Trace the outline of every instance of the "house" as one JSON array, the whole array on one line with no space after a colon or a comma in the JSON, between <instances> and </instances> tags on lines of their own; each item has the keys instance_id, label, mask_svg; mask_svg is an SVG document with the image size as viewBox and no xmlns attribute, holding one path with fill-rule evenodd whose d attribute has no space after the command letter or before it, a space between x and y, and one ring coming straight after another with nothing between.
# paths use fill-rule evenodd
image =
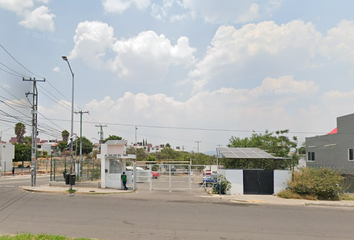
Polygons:
<instances>
[{"instance_id":1,"label":"house","mask_svg":"<svg viewBox=\"0 0 354 240\"><path fill-rule=\"evenodd\" d=\"M342 174L353 174L354 166L354 114L351 114L343 116L337 118L337 128L325 135L310 137L306 138L306 166L316 168L323 167L328 167L342 172Z\"/></svg>"},{"instance_id":2,"label":"house","mask_svg":"<svg viewBox=\"0 0 354 240\"><path fill-rule=\"evenodd\" d=\"M13 144L9 143L5 143L1 142L0 145L0 162L1 170L2 172L11 171L12 167L12 163L15 156L14 154L15 152L15 147Z\"/></svg>"}]
</instances>

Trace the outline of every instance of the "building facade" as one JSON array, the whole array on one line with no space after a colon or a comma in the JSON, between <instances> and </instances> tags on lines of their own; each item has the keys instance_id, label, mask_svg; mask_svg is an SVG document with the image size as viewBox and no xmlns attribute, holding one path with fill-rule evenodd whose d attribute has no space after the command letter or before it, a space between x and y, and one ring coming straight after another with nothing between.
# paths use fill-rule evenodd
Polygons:
<instances>
[{"instance_id":1,"label":"building facade","mask_svg":"<svg viewBox=\"0 0 354 240\"><path fill-rule=\"evenodd\" d=\"M337 118L337 128L325 135L310 137L306 138L306 165L309 167L313 167L317 168L322 167L328 167L340 171L344 174L354 174L354 114L342 116Z\"/></svg>"}]
</instances>

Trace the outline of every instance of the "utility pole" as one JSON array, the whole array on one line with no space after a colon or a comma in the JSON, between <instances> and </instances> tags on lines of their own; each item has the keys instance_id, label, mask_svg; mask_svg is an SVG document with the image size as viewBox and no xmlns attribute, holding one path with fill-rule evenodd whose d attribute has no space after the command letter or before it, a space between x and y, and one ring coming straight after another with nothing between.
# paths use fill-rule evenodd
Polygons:
<instances>
[{"instance_id":1,"label":"utility pole","mask_svg":"<svg viewBox=\"0 0 354 240\"><path fill-rule=\"evenodd\" d=\"M95 125L95 127L100 127L100 132L99 130L100 136L100 143L101 145L104 139L103 134L103 127L107 127L107 125Z\"/></svg>"},{"instance_id":2,"label":"utility pole","mask_svg":"<svg viewBox=\"0 0 354 240\"><path fill-rule=\"evenodd\" d=\"M199 145L201 141L195 141L197 144L197 153L199 153Z\"/></svg>"},{"instance_id":3,"label":"utility pole","mask_svg":"<svg viewBox=\"0 0 354 240\"><path fill-rule=\"evenodd\" d=\"M38 92L36 84L38 80L38 82L45 82L45 79L39 80L32 78L27 79L23 78L23 81L28 81L33 82L33 88L32 93L27 93L26 94L27 97L30 94L32 94L33 98L32 105L32 137L31 158L31 187L36 186L36 169L37 171L36 165L37 155L36 157L37 147L37 137L38 133L37 128L37 119L38 99Z\"/></svg>"},{"instance_id":4,"label":"utility pole","mask_svg":"<svg viewBox=\"0 0 354 240\"><path fill-rule=\"evenodd\" d=\"M75 111L75 114L80 114L80 167L81 165L80 170L80 177L82 177L82 166L83 162L82 153L82 114L89 113L88 111ZM77 152L77 149L76 150Z\"/></svg>"}]
</instances>

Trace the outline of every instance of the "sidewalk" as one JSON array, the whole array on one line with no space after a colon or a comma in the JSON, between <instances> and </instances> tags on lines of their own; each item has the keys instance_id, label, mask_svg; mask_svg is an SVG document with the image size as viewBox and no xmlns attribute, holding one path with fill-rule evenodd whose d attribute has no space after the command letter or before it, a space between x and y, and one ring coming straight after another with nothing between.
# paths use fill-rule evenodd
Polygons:
<instances>
[{"instance_id":1,"label":"sidewalk","mask_svg":"<svg viewBox=\"0 0 354 240\"><path fill-rule=\"evenodd\" d=\"M129 193L134 192L131 188L127 190L109 189L96 188L76 187L74 184L71 189L76 190L74 194L110 194ZM58 186L49 186L49 184L47 185L37 186L33 187L29 186L21 186L24 190L32 192L49 193L69 194L68 189L69 191L69 185L63 186L64 187Z\"/></svg>"},{"instance_id":2,"label":"sidewalk","mask_svg":"<svg viewBox=\"0 0 354 240\"><path fill-rule=\"evenodd\" d=\"M213 195L213 197L225 199L231 202L245 203L252 204L258 204L262 205L265 204L280 205L303 206L313 206L334 207L352 207L354 211L354 201L334 201L314 200L292 199L286 199L280 198L276 196L270 195Z\"/></svg>"}]
</instances>

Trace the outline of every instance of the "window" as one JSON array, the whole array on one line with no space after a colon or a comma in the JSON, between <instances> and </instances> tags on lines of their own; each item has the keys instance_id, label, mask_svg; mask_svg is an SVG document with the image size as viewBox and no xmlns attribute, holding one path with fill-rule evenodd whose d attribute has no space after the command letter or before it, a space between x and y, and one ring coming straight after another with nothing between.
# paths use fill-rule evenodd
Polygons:
<instances>
[{"instance_id":1,"label":"window","mask_svg":"<svg viewBox=\"0 0 354 240\"><path fill-rule=\"evenodd\" d=\"M348 149L348 159L349 161L353 161L354 159L354 149Z\"/></svg>"},{"instance_id":2,"label":"window","mask_svg":"<svg viewBox=\"0 0 354 240\"><path fill-rule=\"evenodd\" d=\"M315 161L315 152L308 152L308 159L306 160L311 161Z\"/></svg>"},{"instance_id":3,"label":"window","mask_svg":"<svg viewBox=\"0 0 354 240\"><path fill-rule=\"evenodd\" d=\"M118 161L120 160L110 160L109 163L110 161L110 166L109 171L110 169L109 173L121 173L122 171L122 167L120 162Z\"/></svg>"}]
</instances>

